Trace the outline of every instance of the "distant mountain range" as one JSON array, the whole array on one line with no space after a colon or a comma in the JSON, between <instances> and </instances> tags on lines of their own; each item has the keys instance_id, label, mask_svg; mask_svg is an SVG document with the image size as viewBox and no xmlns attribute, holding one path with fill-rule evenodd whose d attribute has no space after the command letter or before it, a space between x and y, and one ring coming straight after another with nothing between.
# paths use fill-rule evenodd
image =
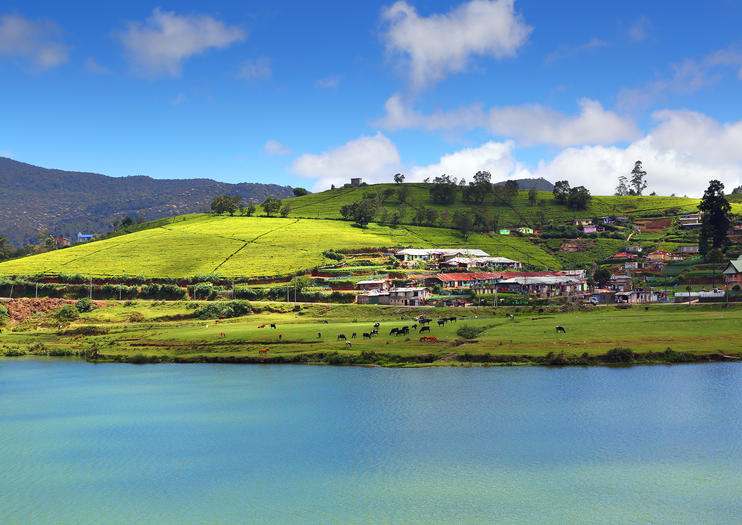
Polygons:
<instances>
[{"instance_id":1,"label":"distant mountain range","mask_svg":"<svg viewBox=\"0 0 742 525\"><path fill-rule=\"evenodd\" d=\"M269 184L247 183L232 184L206 179L155 179L145 176L111 177L99 174L48 169L0 157L0 234L17 246L36 240L39 231L46 229L51 235L63 235L71 239L78 233L100 234L110 231L113 221L128 215L142 215L148 220L168 216L208 210L214 196L226 194L239 195L247 202L251 200L262 202L267 196L282 198L293 197L292 187Z\"/></svg>"},{"instance_id":2,"label":"distant mountain range","mask_svg":"<svg viewBox=\"0 0 742 525\"><path fill-rule=\"evenodd\" d=\"M519 189L526 191L533 189L537 191L547 191L551 192L554 188L553 184L547 180L543 178L526 178L524 179L512 179L519 184ZM496 186L503 185L507 181L502 181L493 184Z\"/></svg>"}]
</instances>

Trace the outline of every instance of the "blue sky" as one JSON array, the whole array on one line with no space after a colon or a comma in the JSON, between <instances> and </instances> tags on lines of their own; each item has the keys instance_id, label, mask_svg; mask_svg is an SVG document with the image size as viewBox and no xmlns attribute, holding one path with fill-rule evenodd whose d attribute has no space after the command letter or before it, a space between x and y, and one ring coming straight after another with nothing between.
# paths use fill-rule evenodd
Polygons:
<instances>
[{"instance_id":1,"label":"blue sky","mask_svg":"<svg viewBox=\"0 0 742 525\"><path fill-rule=\"evenodd\" d=\"M742 184L742 7L735 1L689 2L524 2L475 0L468 2L292 2L250 3L211 1L166 3L4 2L0 10L0 155L48 167L99 172L114 176L142 174L158 178L206 177L229 182L268 182L321 189L358 175L371 182L389 181L397 171L416 181L444 173L466 179L485 168L497 179L536 176L585 185L597 194L612 194L618 176L630 172L635 160L643 160L651 192L699 195L712 177L721 179L729 189Z\"/></svg>"}]
</instances>

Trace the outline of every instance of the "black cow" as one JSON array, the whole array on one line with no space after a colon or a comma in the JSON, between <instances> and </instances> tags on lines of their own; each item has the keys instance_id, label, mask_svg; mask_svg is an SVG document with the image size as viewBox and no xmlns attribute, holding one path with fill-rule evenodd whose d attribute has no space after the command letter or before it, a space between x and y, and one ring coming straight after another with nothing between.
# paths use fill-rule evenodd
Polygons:
<instances>
[{"instance_id":1,"label":"black cow","mask_svg":"<svg viewBox=\"0 0 742 525\"><path fill-rule=\"evenodd\" d=\"M343 334L339 334L337 337L338 340L347 340L347 337Z\"/></svg>"},{"instance_id":2,"label":"black cow","mask_svg":"<svg viewBox=\"0 0 742 525\"><path fill-rule=\"evenodd\" d=\"M270 326L271 328L275 329L277 328L276 325L277 324L271 323Z\"/></svg>"},{"instance_id":3,"label":"black cow","mask_svg":"<svg viewBox=\"0 0 742 525\"><path fill-rule=\"evenodd\" d=\"M363 333L362 336L364 339L369 338L367 339L371 339L371 333Z\"/></svg>"},{"instance_id":4,"label":"black cow","mask_svg":"<svg viewBox=\"0 0 742 525\"><path fill-rule=\"evenodd\" d=\"M374 328L378 328L380 327L380 323L378 322L374 323Z\"/></svg>"},{"instance_id":5,"label":"black cow","mask_svg":"<svg viewBox=\"0 0 742 525\"><path fill-rule=\"evenodd\" d=\"M446 321L445 319L442 319L437 321L438 326L444 326Z\"/></svg>"},{"instance_id":6,"label":"black cow","mask_svg":"<svg viewBox=\"0 0 742 525\"><path fill-rule=\"evenodd\" d=\"M398 330L397 328L392 328L389 334L390 335L392 335L397 334Z\"/></svg>"},{"instance_id":7,"label":"black cow","mask_svg":"<svg viewBox=\"0 0 742 525\"><path fill-rule=\"evenodd\" d=\"M421 333L426 332L424 331L430 332L430 328L429 326L425 326L420 328L419 333Z\"/></svg>"},{"instance_id":8,"label":"black cow","mask_svg":"<svg viewBox=\"0 0 742 525\"><path fill-rule=\"evenodd\" d=\"M509 318L509 319L514 320L514 315L513 315L509 313L505 315Z\"/></svg>"},{"instance_id":9,"label":"black cow","mask_svg":"<svg viewBox=\"0 0 742 525\"><path fill-rule=\"evenodd\" d=\"M455 317L449 317L448 320L455 323L457 321L457 317L453 316Z\"/></svg>"},{"instance_id":10,"label":"black cow","mask_svg":"<svg viewBox=\"0 0 742 525\"><path fill-rule=\"evenodd\" d=\"M317 335L318 338L322 338L322 333L320 332L318 332Z\"/></svg>"},{"instance_id":11,"label":"black cow","mask_svg":"<svg viewBox=\"0 0 742 525\"><path fill-rule=\"evenodd\" d=\"M328 324L328 321L324 319L322 320L323 324Z\"/></svg>"},{"instance_id":12,"label":"black cow","mask_svg":"<svg viewBox=\"0 0 742 525\"><path fill-rule=\"evenodd\" d=\"M417 330L418 326L417 324L413 324L411 327L412 329Z\"/></svg>"},{"instance_id":13,"label":"black cow","mask_svg":"<svg viewBox=\"0 0 742 525\"><path fill-rule=\"evenodd\" d=\"M375 329L370 332L370 335L378 335L378 329Z\"/></svg>"},{"instance_id":14,"label":"black cow","mask_svg":"<svg viewBox=\"0 0 742 525\"><path fill-rule=\"evenodd\" d=\"M411 329L407 326L406 326L402 328L401 333L404 335L408 335L410 330ZM401 331L398 331L398 335L400 332Z\"/></svg>"},{"instance_id":15,"label":"black cow","mask_svg":"<svg viewBox=\"0 0 742 525\"><path fill-rule=\"evenodd\" d=\"M556 326L556 332L558 333L562 333L566 334L566 330L561 326Z\"/></svg>"},{"instance_id":16,"label":"black cow","mask_svg":"<svg viewBox=\"0 0 742 525\"><path fill-rule=\"evenodd\" d=\"M353 339L357 337L357 336L356 332L353 332L351 336L351 339Z\"/></svg>"}]
</instances>

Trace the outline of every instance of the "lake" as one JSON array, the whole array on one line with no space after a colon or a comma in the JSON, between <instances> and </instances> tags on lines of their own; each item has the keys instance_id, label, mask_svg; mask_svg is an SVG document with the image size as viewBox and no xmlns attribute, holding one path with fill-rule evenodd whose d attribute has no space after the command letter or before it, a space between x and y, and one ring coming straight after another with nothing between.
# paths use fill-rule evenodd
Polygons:
<instances>
[{"instance_id":1,"label":"lake","mask_svg":"<svg viewBox=\"0 0 742 525\"><path fill-rule=\"evenodd\" d=\"M92 364L66 359L0 359L0 524L207 523L739 523L742 519L742 364L717 364L611 368L463 368L399 369L311 366L155 365Z\"/></svg>"}]
</instances>

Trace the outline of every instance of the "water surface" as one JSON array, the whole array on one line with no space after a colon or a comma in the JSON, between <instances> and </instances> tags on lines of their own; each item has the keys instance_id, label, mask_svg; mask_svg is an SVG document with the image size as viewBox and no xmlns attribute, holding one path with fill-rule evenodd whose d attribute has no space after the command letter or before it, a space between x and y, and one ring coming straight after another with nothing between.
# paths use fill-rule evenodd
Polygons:
<instances>
[{"instance_id":1,"label":"water surface","mask_svg":"<svg viewBox=\"0 0 742 525\"><path fill-rule=\"evenodd\" d=\"M621 368L535 368L399 369L299 366L157 365L88 364L77 360L0 360L0 523L495 523L736 523L742 521L742 365L718 364Z\"/></svg>"}]
</instances>

